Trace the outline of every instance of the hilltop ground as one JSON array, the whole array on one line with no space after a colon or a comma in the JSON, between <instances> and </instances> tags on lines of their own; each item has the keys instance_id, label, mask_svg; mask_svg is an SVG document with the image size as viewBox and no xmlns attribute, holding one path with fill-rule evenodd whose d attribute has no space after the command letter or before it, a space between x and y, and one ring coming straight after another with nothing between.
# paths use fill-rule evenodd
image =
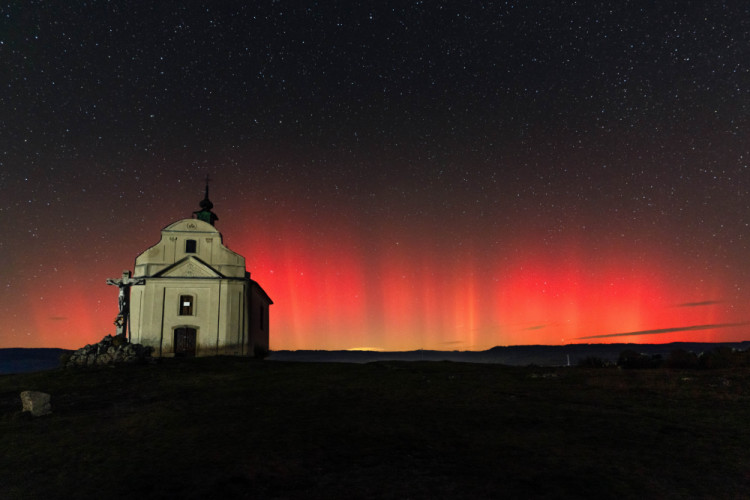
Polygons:
<instances>
[{"instance_id":1,"label":"hilltop ground","mask_svg":"<svg viewBox=\"0 0 750 500\"><path fill-rule=\"evenodd\" d=\"M379 498L616 497L678 498L746 496L750 479L750 369L683 371L515 367L445 362L382 362L366 364L290 363L219 357L187 360L167 360L151 365L0 376L0 497L7 499L64 498ZM35 418L20 413L20 391L37 390L51 393L53 414Z\"/></svg>"}]
</instances>

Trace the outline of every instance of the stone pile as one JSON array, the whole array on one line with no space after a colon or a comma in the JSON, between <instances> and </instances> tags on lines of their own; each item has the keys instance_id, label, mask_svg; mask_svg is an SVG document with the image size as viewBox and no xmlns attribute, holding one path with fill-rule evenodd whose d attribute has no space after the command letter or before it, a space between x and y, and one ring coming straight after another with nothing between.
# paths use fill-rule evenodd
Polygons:
<instances>
[{"instance_id":1,"label":"stone pile","mask_svg":"<svg viewBox=\"0 0 750 500\"><path fill-rule=\"evenodd\" d=\"M121 364L142 363L150 360L153 348L131 343L126 339L125 335L118 335L114 336L108 335L96 344L90 344L79 349L72 353L65 364L66 367L100 366Z\"/></svg>"}]
</instances>

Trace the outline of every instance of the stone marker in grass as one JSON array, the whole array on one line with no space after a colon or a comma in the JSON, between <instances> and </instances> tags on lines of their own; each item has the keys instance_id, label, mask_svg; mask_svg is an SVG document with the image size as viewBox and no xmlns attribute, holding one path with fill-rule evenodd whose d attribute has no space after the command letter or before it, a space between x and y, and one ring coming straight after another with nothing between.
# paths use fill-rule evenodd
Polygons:
<instances>
[{"instance_id":1,"label":"stone marker in grass","mask_svg":"<svg viewBox=\"0 0 750 500\"><path fill-rule=\"evenodd\" d=\"M50 394L36 391L24 391L20 393L24 412L30 412L32 416L41 416L51 413L51 404L50 402L51 398Z\"/></svg>"}]
</instances>

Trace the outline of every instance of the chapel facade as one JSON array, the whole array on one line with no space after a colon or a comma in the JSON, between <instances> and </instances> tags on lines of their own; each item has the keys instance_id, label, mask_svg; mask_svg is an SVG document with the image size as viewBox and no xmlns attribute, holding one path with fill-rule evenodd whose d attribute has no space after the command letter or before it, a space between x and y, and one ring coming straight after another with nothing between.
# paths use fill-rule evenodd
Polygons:
<instances>
[{"instance_id":1,"label":"chapel facade","mask_svg":"<svg viewBox=\"0 0 750 500\"><path fill-rule=\"evenodd\" d=\"M213 213L206 186L205 198L200 203L201 210L194 212L194 218L179 220L164 228L159 242L136 257L129 303L130 338L132 342L153 347L155 357L182 357L222 355L263 356L269 351L269 307L273 302L260 285L251 278L245 267L245 258L224 246L222 236L213 224L219 218Z\"/></svg>"}]
</instances>

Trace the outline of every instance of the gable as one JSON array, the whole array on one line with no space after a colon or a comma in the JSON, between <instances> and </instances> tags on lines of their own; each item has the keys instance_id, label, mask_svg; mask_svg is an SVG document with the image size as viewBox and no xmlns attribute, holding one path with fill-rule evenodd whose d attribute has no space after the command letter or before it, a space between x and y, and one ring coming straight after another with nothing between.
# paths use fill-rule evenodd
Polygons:
<instances>
[{"instance_id":1,"label":"gable","mask_svg":"<svg viewBox=\"0 0 750 500\"><path fill-rule=\"evenodd\" d=\"M176 222L163 229L160 242L136 256L135 269L135 276L143 277L163 275L169 269L185 258L194 257L198 259L216 273L223 277L243 278L245 274L245 258L223 245L222 237L216 228L205 222L194 219L185 219ZM196 273L200 276L200 271L191 270Z\"/></svg>"},{"instance_id":2,"label":"gable","mask_svg":"<svg viewBox=\"0 0 750 500\"><path fill-rule=\"evenodd\" d=\"M159 277L190 278L194 277L203 278L223 278L223 275L199 259L194 257L187 257L168 267L155 275L155 277Z\"/></svg>"}]
</instances>

